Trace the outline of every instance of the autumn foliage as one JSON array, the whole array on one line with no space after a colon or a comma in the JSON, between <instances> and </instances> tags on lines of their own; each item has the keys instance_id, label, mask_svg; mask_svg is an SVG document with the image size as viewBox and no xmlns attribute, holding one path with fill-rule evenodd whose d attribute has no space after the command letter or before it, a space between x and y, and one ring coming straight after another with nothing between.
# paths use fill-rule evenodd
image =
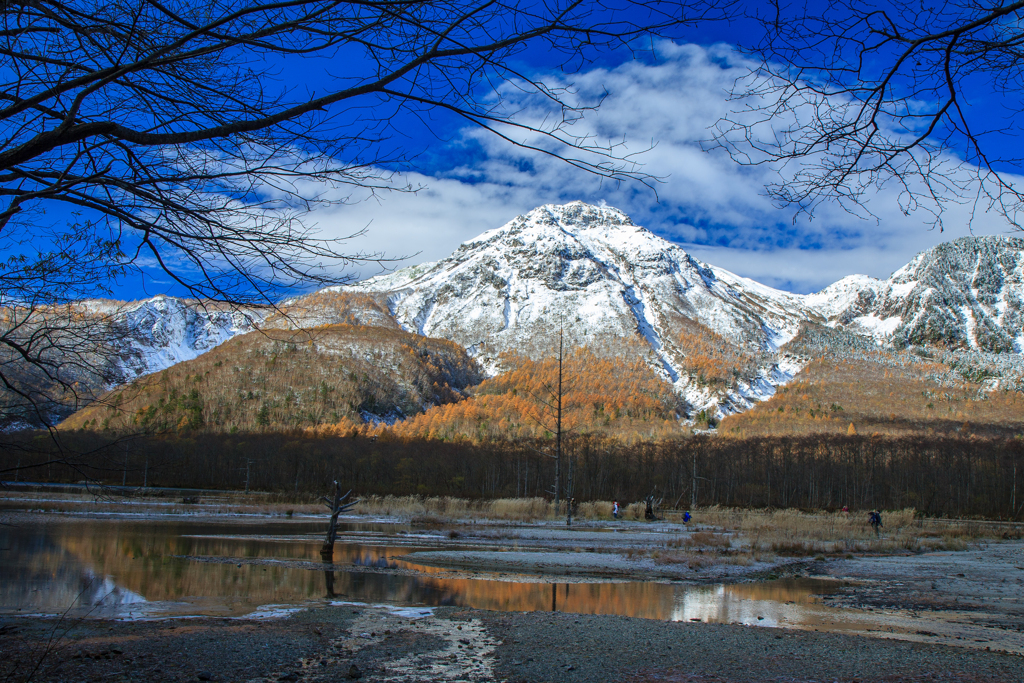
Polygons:
<instances>
[{"instance_id":1,"label":"autumn foliage","mask_svg":"<svg viewBox=\"0 0 1024 683\"><path fill-rule=\"evenodd\" d=\"M424 406L460 400L466 387L479 381L480 369L457 344L391 329L342 324L300 331L271 330L238 336L203 355L109 392L102 400L74 414L63 423L63 428L147 432L188 431L264 431L274 429L293 429L343 421L362 422L365 414L402 416L419 412Z\"/></svg>"},{"instance_id":2,"label":"autumn foliage","mask_svg":"<svg viewBox=\"0 0 1024 683\"><path fill-rule=\"evenodd\" d=\"M844 360L831 356L811 361L791 384L779 388L775 396L744 413L726 417L719 426L720 434L740 437L782 435L838 434L895 435L915 433L969 435L1012 436L1024 430L1024 395L1017 391L991 388L965 379L946 364L928 361L900 364L880 359L850 358Z\"/></svg>"},{"instance_id":3,"label":"autumn foliage","mask_svg":"<svg viewBox=\"0 0 1024 683\"><path fill-rule=\"evenodd\" d=\"M533 360L520 356L508 355L501 358L506 371L471 388L467 400L433 407L392 425L357 426L348 421L316 428L322 434L359 434L402 439L422 438L478 441L500 439L545 438L553 432L558 366L556 358ZM602 433L626 439L657 438L680 433L681 404L671 386L657 376L643 360L596 354L588 348L578 348L568 353L563 363L563 429L572 434Z\"/></svg>"},{"instance_id":4,"label":"autumn foliage","mask_svg":"<svg viewBox=\"0 0 1024 683\"><path fill-rule=\"evenodd\" d=\"M756 374L756 356L748 353L702 324L689 318L679 319L680 330L677 339L678 350L682 353L681 363L700 386L716 384L732 385L739 377L749 377Z\"/></svg>"}]
</instances>

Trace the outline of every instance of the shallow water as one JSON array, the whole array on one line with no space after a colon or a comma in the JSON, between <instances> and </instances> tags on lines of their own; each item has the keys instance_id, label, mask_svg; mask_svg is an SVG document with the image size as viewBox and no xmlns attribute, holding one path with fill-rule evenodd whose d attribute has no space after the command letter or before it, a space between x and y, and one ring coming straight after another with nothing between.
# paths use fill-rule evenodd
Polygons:
<instances>
[{"instance_id":1,"label":"shallow water","mask_svg":"<svg viewBox=\"0 0 1024 683\"><path fill-rule=\"evenodd\" d=\"M294 605L319 600L364 602L430 606L451 605L494 610L530 611L545 610L592 614L614 614L658 619L770 625L797 625L808 619L808 609L821 605L817 595L836 589L835 582L792 580L753 584L698 586L651 582L546 583L534 577L480 574L478 578L453 577L446 571L413 565L395 558L416 550L452 546L445 537L412 531L408 526L373 523L351 523L343 527L335 552L333 571L319 570L322 522L231 522L54 518L44 522L0 527L0 613L64 613L141 618L168 615L246 615L268 605Z\"/></svg>"},{"instance_id":2,"label":"shallow water","mask_svg":"<svg viewBox=\"0 0 1024 683\"><path fill-rule=\"evenodd\" d=\"M839 632L982 648L1024 654L1024 644L1017 631L987 626L975 613L845 609L826 605L822 597L844 588L839 581L806 579L695 586L672 582L565 581L549 576L459 571L415 565L397 558L419 550L457 549L460 543L436 531L397 524L353 519L342 525L333 560L326 571L319 554L325 522L321 520L289 520L158 517L116 514L81 516L57 514L16 516L13 524L0 524L0 614L55 614L125 619L207 616L262 618L281 616L310 605L365 603L408 607L416 610L443 605L507 611L556 611L586 614L609 614L664 620L741 624Z\"/></svg>"}]
</instances>

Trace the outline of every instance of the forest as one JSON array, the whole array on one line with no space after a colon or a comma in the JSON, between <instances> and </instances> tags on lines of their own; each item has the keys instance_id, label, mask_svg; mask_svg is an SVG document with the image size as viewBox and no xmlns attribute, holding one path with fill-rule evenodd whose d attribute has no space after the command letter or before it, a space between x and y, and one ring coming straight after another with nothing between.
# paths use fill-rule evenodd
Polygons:
<instances>
[{"instance_id":1,"label":"forest","mask_svg":"<svg viewBox=\"0 0 1024 683\"><path fill-rule=\"evenodd\" d=\"M571 482L562 493L582 501L616 499L630 503L653 493L668 508L717 505L762 508L838 509L913 508L927 516L975 516L999 519L1019 519L1024 503L1024 439L938 435L882 436L820 434L808 436L732 438L704 435L626 442L600 435L577 435L565 439L563 481ZM312 498L324 493L335 478L360 495L382 494L476 498L549 496L555 473L549 438L483 441L398 438L388 432L373 436L337 436L298 431L237 434L217 433L128 436L89 431L64 431L58 443L45 433L15 435L0 455L0 469L17 467L20 480L70 482L93 481L139 488L161 486L209 489L246 488Z\"/></svg>"},{"instance_id":2,"label":"forest","mask_svg":"<svg viewBox=\"0 0 1024 683\"><path fill-rule=\"evenodd\" d=\"M685 420L694 410L640 355L598 346L574 347L541 359L503 353L500 372L490 377L458 345L352 319L301 330L267 330L240 336L195 359L112 390L105 398L66 420L56 434L10 434L0 466L24 480L270 491L303 499L319 495L336 479L360 494L442 496L466 498L554 497L556 439L561 434L560 499L637 501L653 494L669 507L706 506L821 509L914 508L924 515L1018 519L1024 507L1024 402L1015 384L995 385L979 361L961 368L947 356L882 350L830 330L807 327L785 350L805 359L800 375L751 409L717 420L709 409ZM737 353L710 331L694 324L680 334L698 386L730 385L761 361ZM332 301L312 298L293 314L317 318L335 306Z\"/></svg>"}]
</instances>

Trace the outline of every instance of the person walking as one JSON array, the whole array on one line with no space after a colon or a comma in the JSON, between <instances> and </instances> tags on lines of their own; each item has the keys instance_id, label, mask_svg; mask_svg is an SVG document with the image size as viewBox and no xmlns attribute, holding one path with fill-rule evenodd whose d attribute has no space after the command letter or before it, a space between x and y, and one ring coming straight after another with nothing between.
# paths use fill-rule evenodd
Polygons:
<instances>
[{"instance_id":1,"label":"person walking","mask_svg":"<svg viewBox=\"0 0 1024 683\"><path fill-rule=\"evenodd\" d=\"M880 537L880 529L882 526L882 521L881 517L880 512L876 510L872 510L869 515L869 521L876 534L876 537Z\"/></svg>"},{"instance_id":2,"label":"person walking","mask_svg":"<svg viewBox=\"0 0 1024 683\"><path fill-rule=\"evenodd\" d=\"M617 520L619 517L619 513L620 509L617 500L613 501L613 518Z\"/></svg>"}]
</instances>

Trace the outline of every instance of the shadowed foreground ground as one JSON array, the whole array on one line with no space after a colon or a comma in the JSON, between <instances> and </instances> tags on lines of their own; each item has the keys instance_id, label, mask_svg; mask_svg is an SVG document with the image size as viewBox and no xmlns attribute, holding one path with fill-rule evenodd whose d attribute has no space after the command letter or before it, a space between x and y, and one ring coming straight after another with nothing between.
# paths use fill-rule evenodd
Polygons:
<instances>
[{"instance_id":1,"label":"shadowed foreground ground","mask_svg":"<svg viewBox=\"0 0 1024 683\"><path fill-rule=\"evenodd\" d=\"M0 618L0 679L9 680L66 681L339 681L530 681L720 682L777 681L781 683L913 681L964 681L1005 682L1024 680L1024 657L971 649L824 633L701 623L673 623L621 617L544 613L485 612L443 607L422 616L357 605L337 605L300 611L279 619L184 619L143 622L84 621L70 624L39 618Z\"/></svg>"}]
</instances>

